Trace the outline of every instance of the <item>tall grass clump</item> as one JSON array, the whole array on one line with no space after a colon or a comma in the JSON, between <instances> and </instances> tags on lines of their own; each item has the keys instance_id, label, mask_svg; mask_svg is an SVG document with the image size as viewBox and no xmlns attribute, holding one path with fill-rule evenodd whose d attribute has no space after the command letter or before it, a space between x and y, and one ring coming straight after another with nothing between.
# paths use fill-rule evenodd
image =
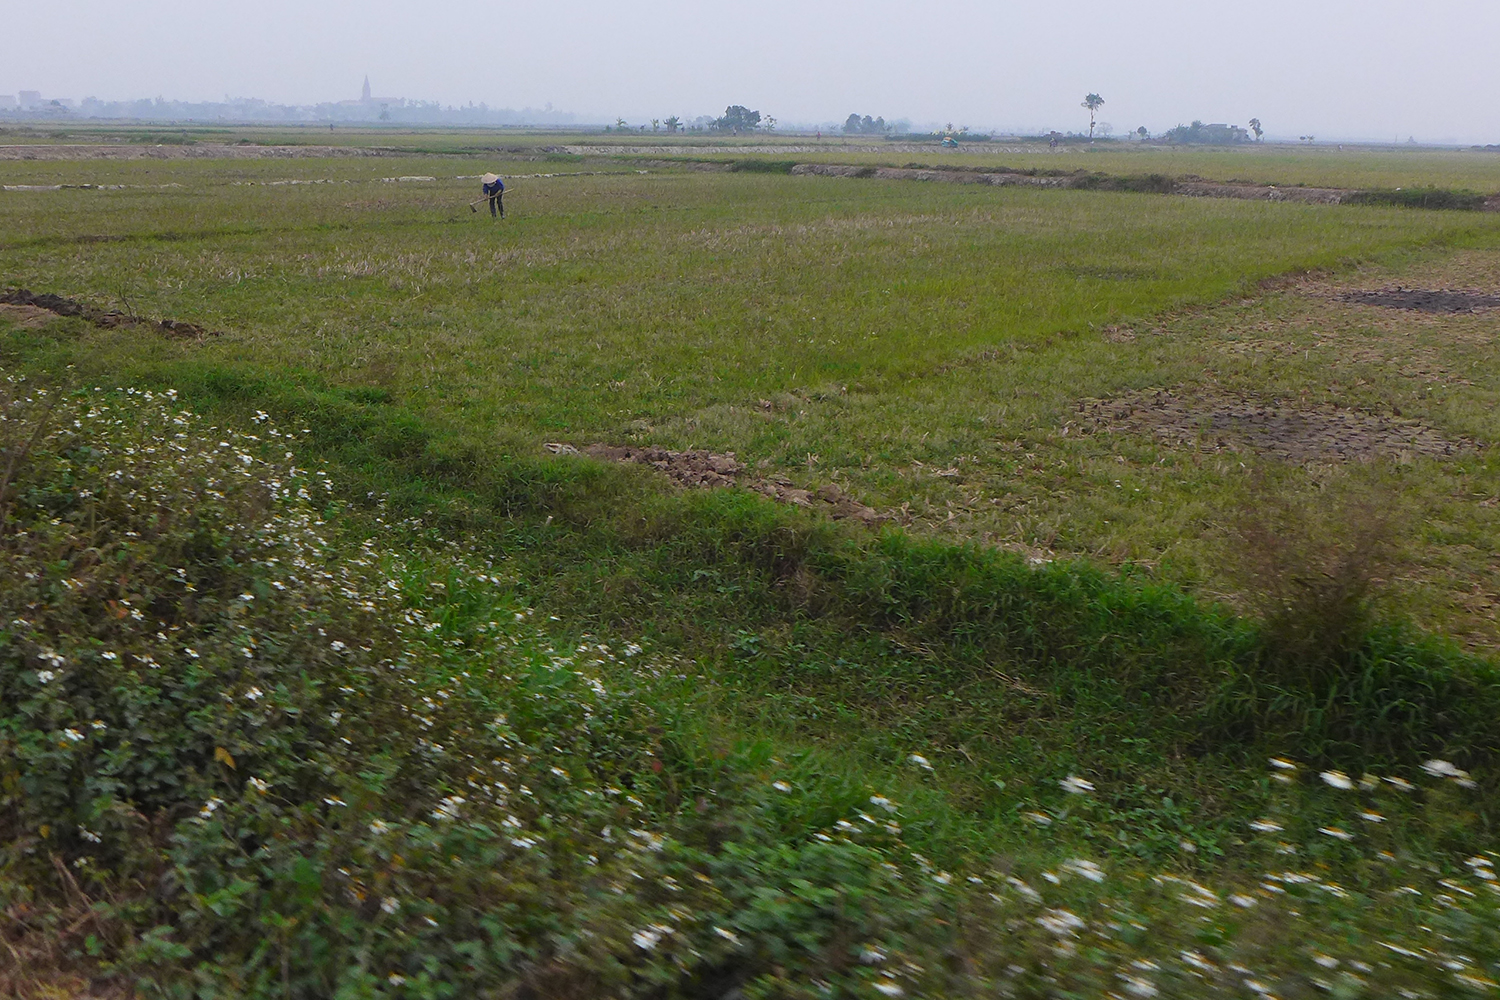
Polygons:
<instances>
[{"instance_id":1,"label":"tall grass clump","mask_svg":"<svg viewBox=\"0 0 1500 1000\"><path fill-rule=\"evenodd\" d=\"M1293 739L1299 752L1348 764L1415 760L1425 753L1453 754L1471 761L1490 761L1500 750L1500 679L1493 665L1380 616L1378 594L1396 567L1396 545L1405 524L1399 495L1380 484L1336 484L1299 498L1280 492L1263 477L1255 480L1232 533L1231 575L1238 578L1241 598L1259 625L1258 651L1232 671L1208 712L1216 724L1242 739L1265 734L1281 741Z\"/></svg>"}]
</instances>

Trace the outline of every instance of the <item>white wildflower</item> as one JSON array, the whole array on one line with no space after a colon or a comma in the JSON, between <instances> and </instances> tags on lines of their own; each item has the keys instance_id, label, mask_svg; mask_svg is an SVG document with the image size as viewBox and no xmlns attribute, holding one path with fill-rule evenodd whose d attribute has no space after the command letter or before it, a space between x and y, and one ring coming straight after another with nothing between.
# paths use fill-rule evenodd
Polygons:
<instances>
[{"instance_id":1,"label":"white wildflower","mask_svg":"<svg viewBox=\"0 0 1500 1000\"><path fill-rule=\"evenodd\" d=\"M1249 825L1252 830L1256 832L1278 832L1284 829L1282 825L1268 818L1251 822Z\"/></svg>"},{"instance_id":2,"label":"white wildflower","mask_svg":"<svg viewBox=\"0 0 1500 1000\"><path fill-rule=\"evenodd\" d=\"M1354 835L1338 827L1320 827L1318 831L1323 834L1345 842L1350 841L1354 839Z\"/></svg>"},{"instance_id":3,"label":"white wildflower","mask_svg":"<svg viewBox=\"0 0 1500 1000\"><path fill-rule=\"evenodd\" d=\"M896 997L904 995L904 989L891 979L886 978L877 981L872 984L873 988L877 991L886 996Z\"/></svg>"},{"instance_id":4,"label":"white wildflower","mask_svg":"<svg viewBox=\"0 0 1500 1000\"><path fill-rule=\"evenodd\" d=\"M406 978L403 976L395 972L391 972L387 978L388 982L393 986L403 986L406 982Z\"/></svg>"},{"instance_id":5,"label":"white wildflower","mask_svg":"<svg viewBox=\"0 0 1500 1000\"><path fill-rule=\"evenodd\" d=\"M218 808L224 804L222 799L214 797L206 801L198 814L200 818L206 819L210 817Z\"/></svg>"},{"instance_id":6,"label":"white wildflower","mask_svg":"<svg viewBox=\"0 0 1500 1000\"><path fill-rule=\"evenodd\" d=\"M1415 786L1411 783L1399 777L1391 776L1386 776L1383 780L1404 793L1408 793L1414 790Z\"/></svg>"},{"instance_id":7,"label":"white wildflower","mask_svg":"<svg viewBox=\"0 0 1500 1000\"><path fill-rule=\"evenodd\" d=\"M369 829L372 834L379 836L383 835L389 832L391 828L386 822L377 819L369 824Z\"/></svg>"},{"instance_id":8,"label":"white wildflower","mask_svg":"<svg viewBox=\"0 0 1500 1000\"><path fill-rule=\"evenodd\" d=\"M880 795L870 796L870 803L885 810L890 813L897 813L897 805L890 799Z\"/></svg>"},{"instance_id":9,"label":"white wildflower","mask_svg":"<svg viewBox=\"0 0 1500 1000\"><path fill-rule=\"evenodd\" d=\"M1007 882L1028 901L1034 903L1038 903L1042 901L1041 895L1037 892L1025 881L1013 876L1007 876Z\"/></svg>"},{"instance_id":10,"label":"white wildflower","mask_svg":"<svg viewBox=\"0 0 1500 1000\"><path fill-rule=\"evenodd\" d=\"M393 897L385 897L380 904L380 908L382 912L388 915L396 913L400 907L400 901Z\"/></svg>"},{"instance_id":11,"label":"white wildflower","mask_svg":"<svg viewBox=\"0 0 1500 1000\"><path fill-rule=\"evenodd\" d=\"M877 964L885 960L886 954L878 948L871 946L867 946L861 951L860 960L863 964Z\"/></svg>"},{"instance_id":12,"label":"white wildflower","mask_svg":"<svg viewBox=\"0 0 1500 1000\"><path fill-rule=\"evenodd\" d=\"M1241 908L1246 909L1254 907L1257 901L1252 897L1241 894L1232 894L1227 898L1235 905Z\"/></svg>"},{"instance_id":13,"label":"white wildflower","mask_svg":"<svg viewBox=\"0 0 1500 1000\"><path fill-rule=\"evenodd\" d=\"M42 685L49 684L57 676L55 672L48 670L37 671L37 679Z\"/></svg>"},{"instance_id":14,"label":"white wildflower","mask_svg":"<svg viewBox=\"0 0 1500 1000\"><path fill-rule=\"evenodd\" d=\"M1023 813L1023 817L1040 826L1049 826L1052 822L1052 818L1042 813L1032 811Z\"/></svg>"},{"instance_id":15,"label":"white wildflower","mask_svg":"<svg viewBox=\"0 0 1500 1000\"><path fill-rule=\"evenodd\" d=\"M1360 818L1368 822L1377 823L1381 823L1385 822L1385 817L1377 812L1369 811L1361 811Z\"/></svg>"},{"instance_id":16,"label":"white wildflower","mask_svg":"<svg viewBox=\"0 0 1500 1000\"><path fill-rule=\"evenodd\" d=\"M1343 772L1334 770L1320 772L1320 778L1327 784L1335 788L1342 790L1349 790L1354 787L1353 783L1347 775Z\"/></svg>"},{"instance_id":17,"label":"white wildflower","mask_svg":"<svg viewBox=\"0 0 1500 1000\"><path fill-rule=\"evenodd\" d=\"M1041 916L1036 918L1036 922L1052 934L1059 937L1072 936L1085 926L1085 922L1071 912L1065 909L1049 909Z\"/></svg>"},{"instance_id":18,"label":"white wildflower","mask_svg":"<svg viewBox=\"0 0 1500 1000\"><path fill-rule=\"evenodd\" d=\"M264 696L264 692L257 686L253 686L245 693L244 697L252 702L260 700Z\"/></svg>"},{"instance_id":19,"label":"white wildflower","mask_svg":"<svg viewBox=\"0 0 1500 1000\"><path fill-rule=\"evenodd\" d=\"M933 766L929 760L922 755L914 753L908 756L908 761L930 772L934 770Z\"/></svg>"},{"instance_id":20,"label":"white wildflower","mask_svg":"<svg viewBox=\"0 0 1500 1000\"><path fill-rule=\"evenodd\" d=\"M1279 770L1290 771L1295 771L1298 765L1291 761L1284 758L1274 757L1269 759L1270 766Z\"/></svg>"},{"instance_id":21,"label":"white wildflower","mask_svg":"<svg viewBox=\"0 0 1500 1000\"><path fill-rule=\"evenodd\" d=\"M1064 868L1090 881L1101 882L1105 879L1105 873L1097 864L1092 861L1084 859L1071 859L1064 864Z\"/></svg>"},{"instance_id":22,"label":"white wildflower","mask_svg":"<svg viewBox=\"0 0 1500 1000\"><path fill-rule=\"evenodd\" d=\"M715 934L732 944L738 945L741 942L739 936L734 932L728 929L716 925L713 929Z\"/></svg>"},{"instance_id":23,"label":"white wildflower","mask_svg":"<svg viewBox=\"0 0 1500 1000\"><path fill-rule=\"evenodd\" d=\"M270 784L259 777L252 776L247 780L247 784L256 792L261 795L267 794L270 788Z\"/></svg>"},{"instance_id":24,"label":"white wildflower","mask_svg":"<svg viewBox=\"0 0 1500 1000\"><path fill-rule=\"evenodd\" d=\"M78 742L84 739L84 734L77 730L72 728L68 728L63 731L63 736L68 740L72 742Z\"/></svg>"},{"instance_id":25,"label":"white wildflower","mask_svg":"<svg viewBox=\"0 0 1500 1000\"><path fill-rule=\"evenodd\" d=\"M451 821L458 818L459 809L467 800L463 797L455 795L445 797L430 814L432 818L441 821Z\"/></svg>"},{"instance_id":26,"label":"white wildflower","mask_svg":"<svg viewBox=\"0 0 1500 1000\"><path fill-rule=\"evenodd\" d=\"M1095 790L1095 786L1090 782L1072 774L1058 783L1066 793L1073 794L1086 794Z\"/></svg>"},{"instance_id":27,"label":"white wildflower","mask_svg":"<svg viewBox=\"0 0 1500 1000\"><path fill-rule=\"evenodd\" d=\"M771 787L779 792L788 793L792 791L792 786L788 783L779 779L778 781L773 782Z\"/></svg>"},{"instance_id":28,"label":"white wildflower","mask_svg":"<svg viewBox=\"0 0 1500 1000\"><path fill-rule=\"evenodd\" d=\"M1150 981L1143 978L1122 973L1117 974L1124 984L1125 991L1133 996L1144 998L1149 998L1157 995L1158 990Z\"/></svg>"},{"instance_id":29,"label":"white wildflower","mask_svg":"<svg viewBox=\"0 0 1500 1000\"><path fill-rule=\"evenodd\" d=\"M635 931L632 935L632 941L639 948L646 951L653 951L662 938L665 929L656 924L650 927Z\"/></svg>"}]
</instances>

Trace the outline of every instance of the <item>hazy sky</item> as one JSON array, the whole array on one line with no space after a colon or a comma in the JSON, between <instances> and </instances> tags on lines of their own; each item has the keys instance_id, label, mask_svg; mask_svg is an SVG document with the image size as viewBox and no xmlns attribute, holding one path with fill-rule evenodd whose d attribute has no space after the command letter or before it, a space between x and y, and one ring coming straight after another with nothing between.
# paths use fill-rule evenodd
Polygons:
<instances>
[{"instance_id":1,"label":"hazy sky","mask_svg":"<svg viewBox=\"0 0 1500 1000\"><path fill-rule=\"evenodd\" d=\"M1241 124L1258 115L1272 135L1500 143L1500 0L1070 0L933 0L918 4L884 0L651 0L406 0L0 0L0 28L7 37L0 65L0 93L39 89L48 97L223 99L226 94L299 104L356 97L367 72L377 94L512 107L551 105L599 121L716 113L737 102L790 122L826 122L856 113L986 128L1087 128L1079 102L1091 90L1107 99L1100 118L1122 132L1144 125L1156 132L1193 119Z\"/></svg>"}]
</instances>

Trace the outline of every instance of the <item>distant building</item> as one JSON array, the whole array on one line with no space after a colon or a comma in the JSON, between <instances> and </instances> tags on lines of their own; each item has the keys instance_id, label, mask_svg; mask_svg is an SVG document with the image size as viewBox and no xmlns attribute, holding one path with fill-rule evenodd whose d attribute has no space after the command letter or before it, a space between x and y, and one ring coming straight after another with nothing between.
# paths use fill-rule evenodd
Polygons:
<instances>
[{"instance_id":1,"label":"distant building","mask_svg":"<svg viewBox=\"0 0 1500 1000\"><path fill-rule=\"evenodd\" d=\"M41 93L37 91L31 91L24 90L19 91L18 100L19 107L23 110L31 110L41 107L43 104Z\"/></svg>"},{"instance_id":2,"label":"distant building","mask_svg":"<svg viewBox=\"0 0 1500 1000\"><path fill-rule=\"evenodd\" d=\"M356 100L348 100L337 102L340 107L376 109L404 107L407 103L406 98L392 97L372 96L371 84L367 75L362 86L360 99Z\"/></svg>"},{"instance_id":3,"label":"distant building","mask_svg":"<svg viewBox=\"0 0 1500 1000\"><path fill-rule=\"evenodd\" d=\"M19 107L19 103L15 95L0 95L0 110L14 110Z\"/></svg>"}]
</instances>

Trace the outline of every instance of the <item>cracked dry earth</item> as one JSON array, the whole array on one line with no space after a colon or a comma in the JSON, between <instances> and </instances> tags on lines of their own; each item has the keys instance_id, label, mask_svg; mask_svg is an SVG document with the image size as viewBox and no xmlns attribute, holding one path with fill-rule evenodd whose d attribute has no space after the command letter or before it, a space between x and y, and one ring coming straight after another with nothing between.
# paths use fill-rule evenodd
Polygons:
<instances>
[{"instance_id":1,"label":"cracked dry earth","mask_svg":"<svg viewBox=\"0 0 1500 1000\"><path fill-rule=\"evenodd\" d=\"M1249 452L1295 464L1350 460L1367 461L1382 457L1408 461L1417 456L1449 456L1474 448L1473 441L1447 439L1438 430L1415 419L1380 415L1332 405L1307 407L1231 394L1158 389L1107 400L1084 400L1077 405L1084 432L1119 431L1148 435L1163 445L1200 448L1211 451Z\"/></svg>"}]
</instances>

